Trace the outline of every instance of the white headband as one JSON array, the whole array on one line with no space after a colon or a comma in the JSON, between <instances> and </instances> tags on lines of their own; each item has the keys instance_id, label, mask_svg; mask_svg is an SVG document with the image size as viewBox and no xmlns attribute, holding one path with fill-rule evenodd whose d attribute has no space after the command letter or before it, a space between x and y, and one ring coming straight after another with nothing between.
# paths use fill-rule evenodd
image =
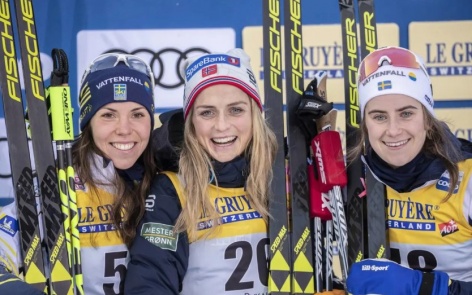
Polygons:
<instances>
[{"instance_id":1,"label":"white headband","mask_svg":"<svg viewBox=\"0 0 472 295\"><path fill-rule=\"evenodd\" d=\"M434 100L433 100L431 83L422 61L417 55L410 51L399 47L386 47L377 50L371 53L364 59L359 68L358 92L362 118L364 114L365 107L370 100L380 95L393 94L402 94L413 98L418 101L434 116ZM403 66L395 66L395 61L394 56L397 58L403 54L414 54L417 63L421 66L418 68L411 68ZM363 64L368 58L376 58L376 62L380 64L376 70L371 73L365 73L366 70ZM391 58L388 57L390 52Z\"/></svg>"}]
</instances>

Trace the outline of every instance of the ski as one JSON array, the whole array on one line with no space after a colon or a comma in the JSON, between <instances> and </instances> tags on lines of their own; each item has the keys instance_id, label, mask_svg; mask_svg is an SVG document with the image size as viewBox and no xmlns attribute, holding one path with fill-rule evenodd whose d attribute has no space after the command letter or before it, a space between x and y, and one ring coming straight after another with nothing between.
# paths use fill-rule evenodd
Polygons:
<instances>
[{"instance_id":1,"label":"ski","mask_svg":"<svg viewBox=\"0 0 472 295\"><path fill-rule=\"evenodd\" d=\"M64 217L61 211L61 201L58 188L58 183L50 128L43 81L36 30L32 0L14 0L17 24L24 79L25 93L28 110L35 163L38 179L44 223L45 242L47 250L47 260L50 266L50 294L73 294L71 270L68 260L64 227Z\"/></svg>"},{"instance_id":2,"label":"ski","mask_svg":"<svg viewBox=\"0 0 472 295\"><path fill-rule=\"evenodd\" d=\"M367 223L367 257L372 258L389 258L389 249L386 219L386 192L385 185L376 179L370 170L366 168L366 189L367 195L366 199ZM378 48L377 33L377 29L375 17L374 0L358 0L358 12L359 16L361 60L367 56L371 52Z\"/></svg>"},{"instance_id":3,"label":"ski","mask_svg":"<svg viewBox=\"0 0 472 295\"><path fill-rule=\"evenodd\" d=\"M303 56L301 0L284 0L284 43L286 94L287 114L287 140L288 152L289 192L291 215L291 221L292 281L292 294L314 294L315 281L313 266L313 247L309 211L309 193L307 175L307 159L309 155L305 137L296 114L304 88Z\"/></svg>"},{"instance_id":4,"label":"ski","mask_svg":"<svg viewBox=\"0 0 472 295\"><path fill-rule=\"evenodd\" d=\"M357 31L353 0L338 0L341 18L343 57L345 107L346 129L346 151L348 152L355 147L356 141L356 133L360 126L360 110L356 81L358 65L359 63L357 39ZM348 265L365 258L365 221L366 215L364 181L364 166L360 158L351 161L348 161L346 166L348 178L347 185L346 211L348 234Z\"/></svg>"},{"instance_id":5,"label":"ski","mask_svg":"<svg viewBox=\"0 0 472 295\"><path fill-rule=\"evenodd\" d=\"M284 141L284 124L283 101L282 72L282 61L281 16L280 0L263 0L263 49L264 71L264 99L265 115L269 124L276 134L278 149L273 167L273 180L271 186L271 193L269 201L269 211L271 216L269 220L269 237L270 241L269 252L269 257L270 261L269 265L268 288L269 294L289 295L291 291L291 250L289 227L288 207L286 189L286 185Z\"/></svg>"},{"instance_id":6,"label":"ski","mask_svg":"<svg viewBox=\"0 0 472 295\"><path fill-rule=\"evenodd\" d=\"M1 35L0 60L5 61L0 64L0 78L7 134L14 193L17 210L20 245L19 252L23 266L20 272L25 281L41 291L47 291L47 276L44 264L43 253L41 245L40 226L36 204L35 183L31 163L24 114L24 110L16 52L15 39L13 33L11 10L8 1L4 1L0 8L0 21L3 25ZM12 228L11 236L15 234Z\"/></svg>"},{"instance_id":7,"label":"ski","mask_svg":"<svg viewBox=\"0 0 472 295\"><path fill-rule=\"evenodd\" d=\"M360 45L361 59L365 58L368 54L378 48L377 34L377 30L375 16L374 4L374 0L358 0L359 27Z\"/></svg>"}]
</instances>

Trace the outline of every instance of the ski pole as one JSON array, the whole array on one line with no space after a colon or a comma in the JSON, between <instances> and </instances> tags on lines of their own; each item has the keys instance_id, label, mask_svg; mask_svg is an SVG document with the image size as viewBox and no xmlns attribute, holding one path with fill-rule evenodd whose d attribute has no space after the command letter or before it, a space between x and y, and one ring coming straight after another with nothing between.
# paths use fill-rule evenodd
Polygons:
<instances>
[{"instance_id":1,"label":"ski pole","mask_svg":"<svg viewBox=\"0 0 472 295\"><path fill-rule=\"evenodd\" d=\"M322 192L328 192L330 197L330 205L334 216L333 220L334 224L334 228L339 250L343 279L347 278L348 271L347 256L347 231L341 191L341 187L346 186L347 179L340 137L338 132L330 130L326 130L316 135L312 142L311 146L314 152L315 158L315 162L317 170L321 183L320 187Z\"/></svg>"},{"instance_id":2,"label":"ski pole","mask_svg":"<svg viewBox=\"0 0 472 295\"><path fill-rule=\"evenodd\" d=\"M48 90L51 107L51 117L53 137L56 143L59 184L62 206L62 210L64 217L64 227L66 231L66 239L69 261L73 277L74 291L76 295L84 294L83 287L83 278L81 265L80 244L78 225L78 213L74 179L75 175L72 158L72 143L74 139L74 132L72 118L72 110L70 96L70 89L68 85L68 74L69 70L67 56L63 49L52 49L52 55L54 64L54 68L51 77L51 85Z\"/></svg>"},{"instance_id":3,"label":"ski pole","mask_svg":"<svg viewBox=\"0 0 472 295\"><path fill-rule=\"evenodd\" d=\"M309 186L310 216L313 220L314 231L315 259L316 292L323 292L323 268L325 272L324 280L325 284L325 290L332 290L333 252L333 240L332 215L329 206L329 198L327 194L321 192L319 180L315 174L315 167L313 163L314 158L313 149L309 146L310 154L307 160L307 166L308 170L307 174ZM320 71L316 73L311 85L311 91L316 92L320 98L326 102L326 85L327 75L325 71ZM315 120L316 130L310 133L310 138L321 131L320 127L325 125L326 114L320 118ZM323 257L323 245L325 254ZM324 234L322 229L324 223Z\"/></svg>"},{"instance_id":4,"label":"ski pole","mask_svg":"<svg viewBox=\"0 0 472 295\"><path fill-rule=\"evenodd\" d=\"M319 180L316 179L315 172L315 166L313 163L313 157L309 161L307 175L309 184L310 200L310 217L313 218L314 227L315 259L316 292L323 292L323 236L325 239L324 245L325 249L325 290L332 290L332 220L332 216L329 205L329 198L327 194L321 192L319 185ZM325 234L322 233L322 222L325 222Z\"/></svg>"},{"instance_id":5,"label":"ski pole","mask_svg":"<svg viewBox=\"0 0 472 295\"><path fill-rule=\"evenodd\" d=\"M339 252L341 258L342 274L345 281L347 277L347 230L342 198L341 192L338 186L345 186L347 181L347 177L345 173L341 142L339 137L339 133L335 132L338 136L333 135L334 142L330 142L327 147L331 153L323 157L320 146L314 144L317 138L325 138L324 132L336 129L337 110L332 109L325 115L317 119L316 123L318 130L317 134L313 139L310 147L316 165L318 176L318 182L317 187L320 191L320 196L322 196L322 201L325 200L324 196L328 192L329 205L332 216L334 213L334 221L327 220L326 225L326 253L325 258L326 282L325 280L326 290L332 290L332 241L333 221L337 239ZM318 96L326 101L326 72L321 71L316 74L318 84L316 89ZM337 173L338 178L334 177L332 173ZM331 143L335 143L332 147Z\"/></svg>"}]
</instances>

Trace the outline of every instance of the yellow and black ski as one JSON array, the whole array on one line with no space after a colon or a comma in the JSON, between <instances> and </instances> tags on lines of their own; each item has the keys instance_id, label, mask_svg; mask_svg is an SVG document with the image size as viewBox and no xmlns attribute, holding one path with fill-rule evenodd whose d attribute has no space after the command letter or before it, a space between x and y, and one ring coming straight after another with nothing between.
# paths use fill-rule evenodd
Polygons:
<instances>
[{"instance_id":1,"label":"yellow and black ski","mask_svg":"<svg viewBox=\"0 0 472 295\"><path fill-rule=\"evenodd\" d=\"M355 147L356 141L356 133L360 126L360 108L357 89L357 72L359 63L357 31L355 13L353 4L353 0L338 0L341 16L343 55L344 83L345 106L346 128L346 150L348 151ZM364 166L360 158L347 162L347 174L348 178L347 189L346 212L348 233L348 264L364 259L365 255L365 240L366 236L365 221L366 216L364 179L365 179Z\"/></svg>"},{"instance_id":2,"label":"yellow and black ski","mask_svg":"<svg viewBox=\"0 0 472 295\"><path fill-rule=\"evenodd\" d=\"M19 41L23 69L26 103L27 103L34 157L38 180L40 197L44 223L44 238L47 251L47 262L50 267L50 277L49 294L73 294L71 269L68 258L64 225L64 218L61 208L61 201L58 186L58 180L52 142L51 132L45 95L40 58L40 53L38 41L32 0L14 0L15 7Z\"/></svg>"},{"instance_id":3,"label":"yellow and black ski","mask_svg":"<svg viewBox=\"0 0 472 295\"><path fill-rule=\"evenodd\" d=\"M270 294L287 295L291 292L292 267L291 262L291 240L289 220L289 207L286 190L284 123L284 110L282 76L282 46L281 23L281 5L280 0L263 0L263 30L264 86L264 104L267 121L274 131L277 138L278 150L273 167L273 178L269 203L269 209L271 216L269 220L269 234L270 242L269 253L270 261L269 265L268 288Z\"/></svg>"},{"instance_id":4,"label":"yellow and black ski","mask_svg":"<svg viewBox=\"0 0 472 295\"><path fill-rule=\"evenodd\" d=\"M312 232L309 211L309 196L307 172L307 159L309 153L304 134L296 113L305 88L304 83L303 56L302 29L302 5L301 0L284 0L284 34L286 97L287 110L286 114L287 120L287 148L289 179L289 192L291 212L291 248L292 270L292 294L314 294L315 279L313 265L313 249Z\"/></svg>"},{"instance_id":5,"label":"yellow and black ski","mask_svg":"<svg viewBox=\"0 0 472 295\"><path fill-rule=\"evenodd\" d=\"M0 8L0 21L2 25L0 53L0 79L5 117L7 137L9 151L14 193L17 210L20 245L19 253L22 260L23 268L18 272L23 276L25 281L42 291L47 291L47 276L43 258L43 253L41 245L40 226L36 204L35 183L31 162L26 128L25 123L24 108L17 59L11 12L9 1L2 1ZM15 228L10 228L12 237L15 233Z\"/></svg>"},{"instance_id":6,"label":"yellow and black ski","mask_svg":"<svg viewBox=\"0 0 472 295\"><path fill-rule=\"evenodd\" d=\"M366 190L367 194L366 199L366 210L367 214L366 221L367 232L366 247L367 247L366 254L368 258L389 258L390 256L386 218L386 192L385 185L377 180L368 168L365 172ZM359 28L361 61L371 52L378 48L377 31L374 4L374 0L358 0Z\"/></svg>"}]
</instances>

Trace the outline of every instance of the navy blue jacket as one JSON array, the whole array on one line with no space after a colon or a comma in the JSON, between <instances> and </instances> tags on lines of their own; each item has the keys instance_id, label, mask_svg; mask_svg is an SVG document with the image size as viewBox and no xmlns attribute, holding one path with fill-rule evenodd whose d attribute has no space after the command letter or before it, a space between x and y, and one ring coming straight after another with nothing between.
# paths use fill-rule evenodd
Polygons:
<instances>
[{"instance_id":1,"label":"navy blue jacket","mask_svg":"<svg viewBox=\"0 0 472 295\"><path fill-rule=\"evenodd\" d=\"M32 286L26 283L13 274L9 273L1 264L0 266L0 286L5 286L5 288L0 287L1 294L18 295L45 295L45 294Z\"/></svg>"}]
</instances>

